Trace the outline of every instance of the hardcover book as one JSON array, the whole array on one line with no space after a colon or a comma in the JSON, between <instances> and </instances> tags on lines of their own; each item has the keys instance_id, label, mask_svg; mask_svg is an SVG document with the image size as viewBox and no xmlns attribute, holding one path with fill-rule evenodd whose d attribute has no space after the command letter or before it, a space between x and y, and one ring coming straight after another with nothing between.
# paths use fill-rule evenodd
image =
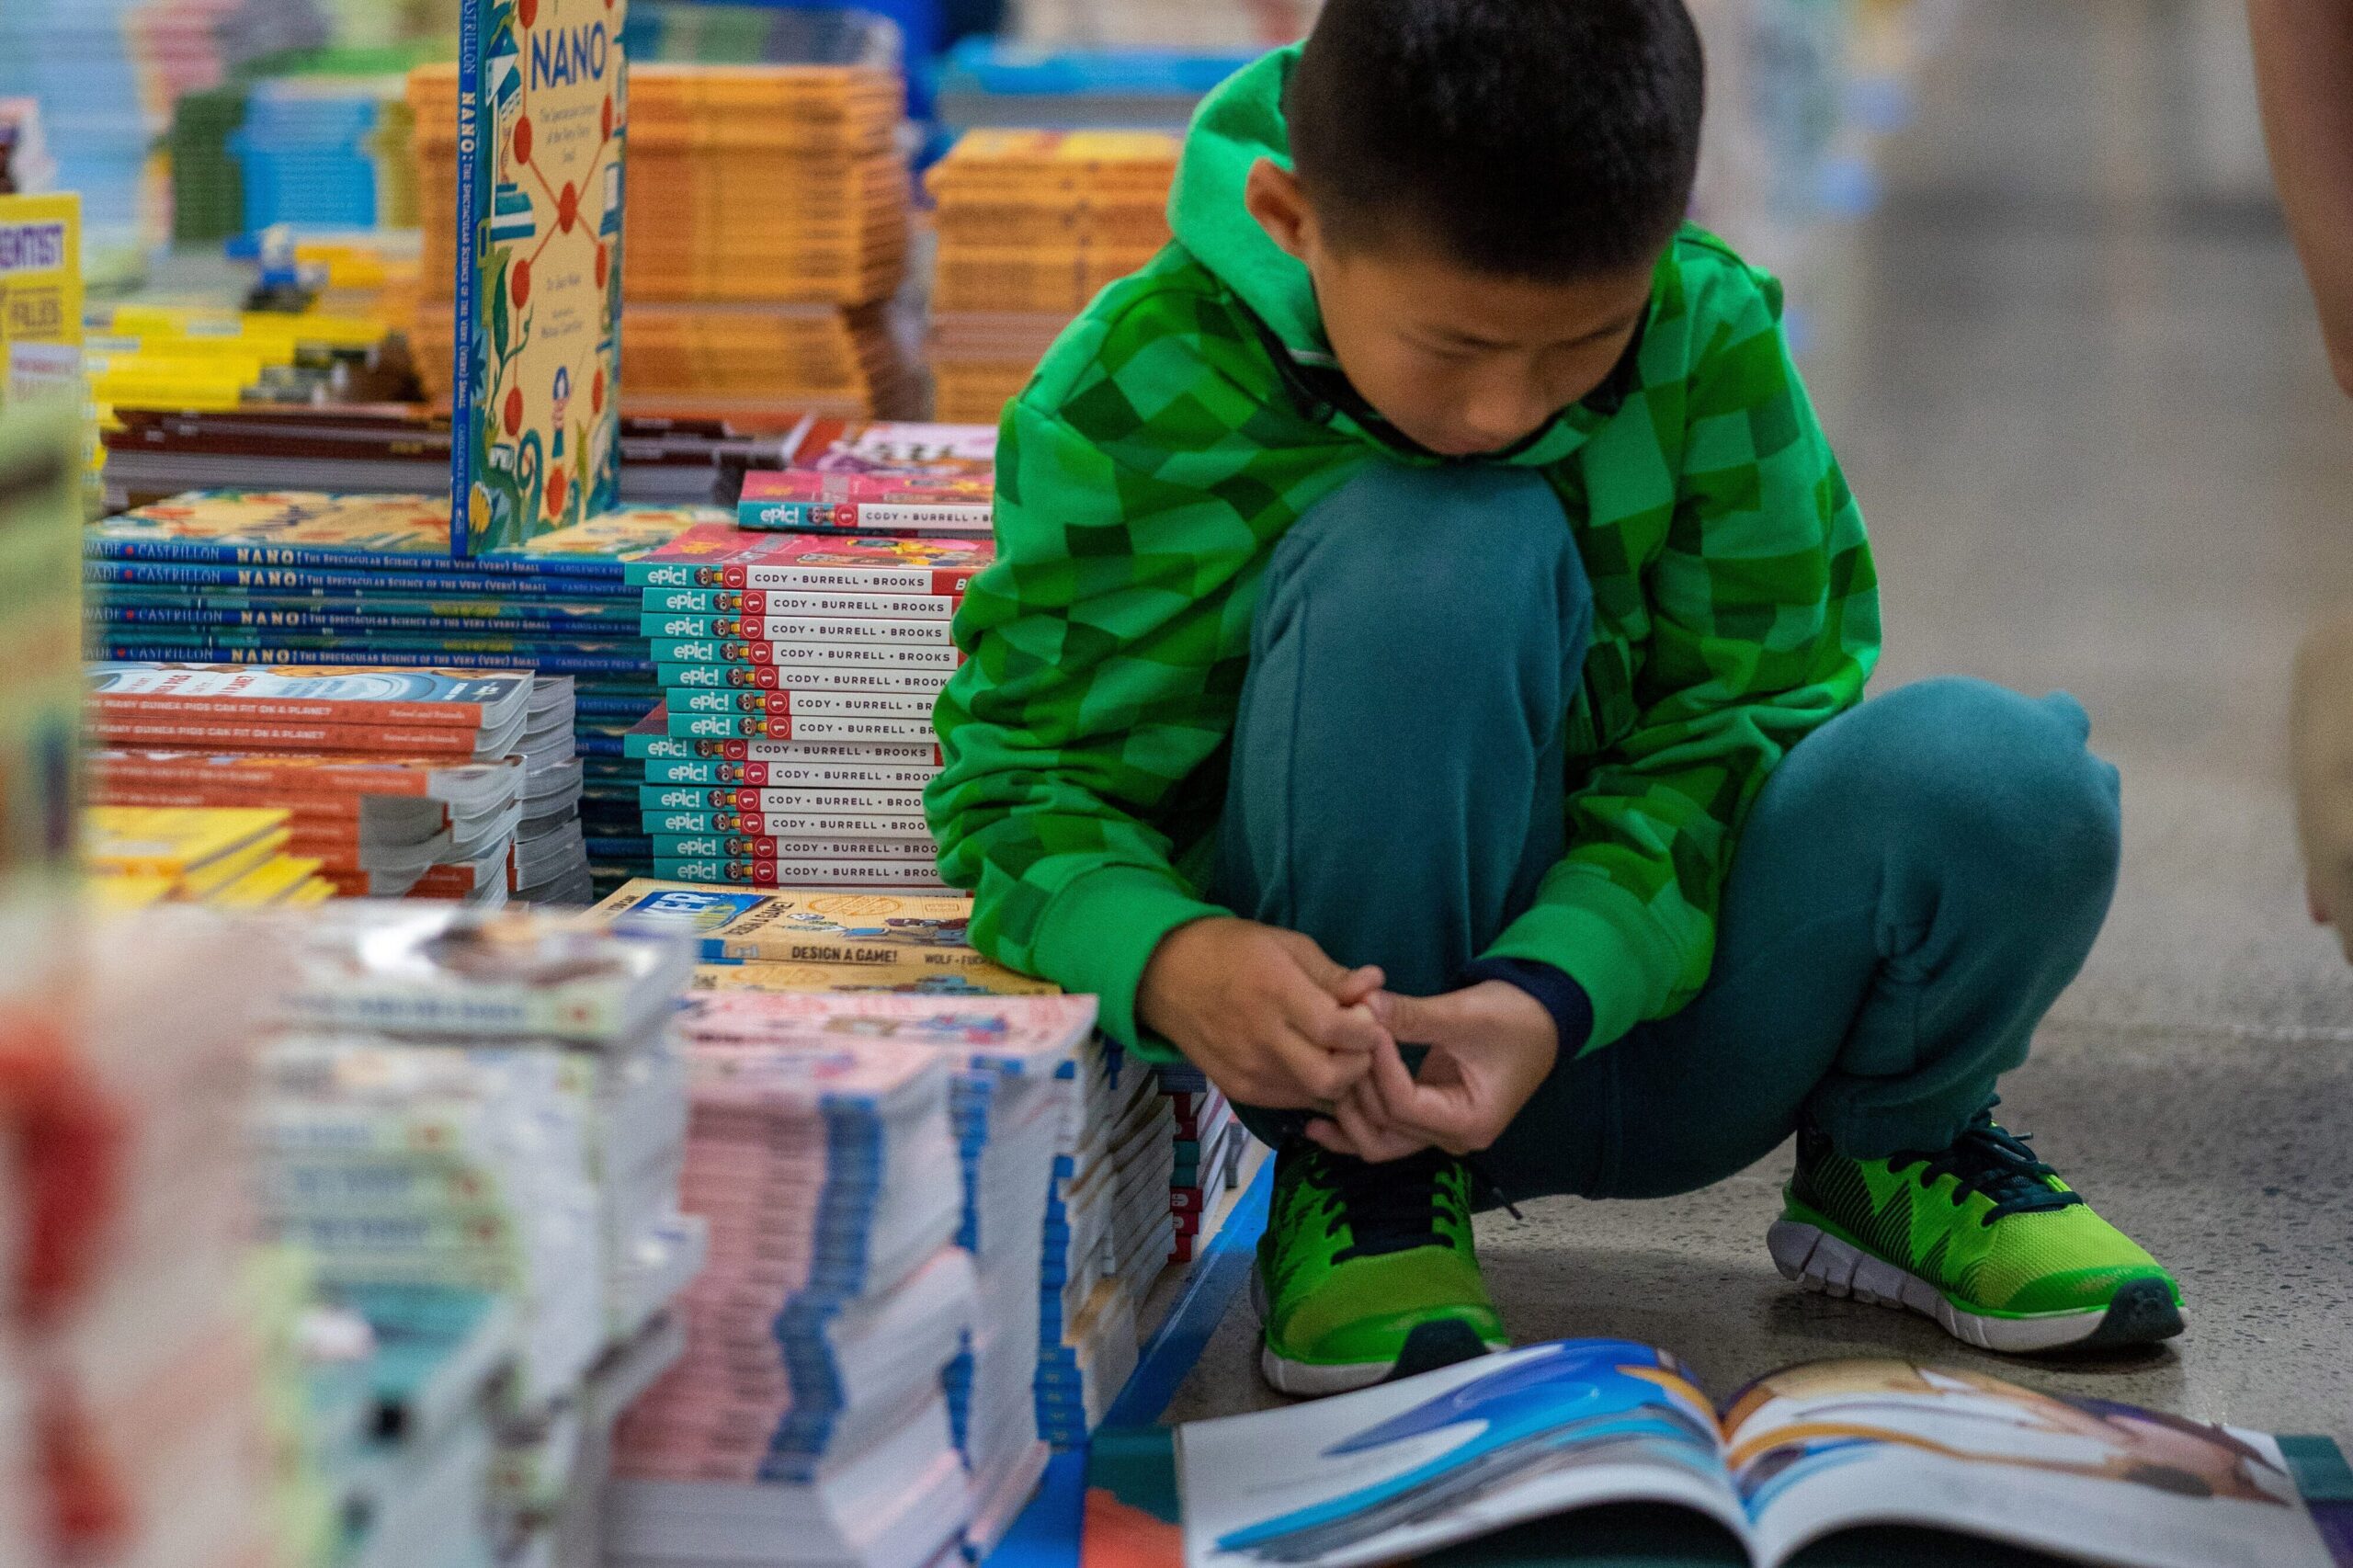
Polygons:
<instances>
[{"instance_id":1,"label":"hardcover book","mask_svg":"<svg viewBox=\"0 0 2353 1568\"><path fill-rule=\"evenodd\" d=\"M610 509L620 498L619 394L626 70L621 37L627 0L465 0L460 16L456 315L459 329L453 388L451 551L464 557L510 548Z\"/></svg>"}]
</instances>

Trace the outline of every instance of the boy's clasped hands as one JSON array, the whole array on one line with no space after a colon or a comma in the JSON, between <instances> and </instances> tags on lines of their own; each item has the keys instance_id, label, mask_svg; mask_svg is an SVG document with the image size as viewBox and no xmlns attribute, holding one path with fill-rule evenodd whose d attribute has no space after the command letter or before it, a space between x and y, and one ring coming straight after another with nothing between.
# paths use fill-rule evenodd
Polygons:
<instances>
[{"instance_id":1,"label":"boy's clasped hands","mask_svg":"<svg viewBox=\"0 0 2353 1568\"><path fill-rule=\"evenodd\" d=\"M1455 1154L1473 1153L1494 1144L1549 1075L1558 1055L1558 1032L1550 1012L1524 990L1495 980L1427 999L1390 994L1380 968L1346 969L1303 935L1237 918L1211 918L1182 926L1161 941L1144 972L1137 1003L1142 1021L1179 1048L1232 1101L1264 1109L1317 1111L1307 1135L1327 1149L1378 1163L1402 1159L1434 1146ZM1428 1048L1417 1072L1407 1067L1400 1047Z\"/></svg>"}]
</instances>

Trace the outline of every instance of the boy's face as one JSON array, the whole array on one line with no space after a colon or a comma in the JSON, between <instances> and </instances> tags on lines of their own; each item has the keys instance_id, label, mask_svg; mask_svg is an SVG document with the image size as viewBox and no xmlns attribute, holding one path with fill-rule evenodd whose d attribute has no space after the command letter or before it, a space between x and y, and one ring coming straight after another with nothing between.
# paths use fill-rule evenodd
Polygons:
<instances>
[{"instance_id":1,"label":"boy's face","mask_svg":"<svg viewBox=\"0 0 2353 1568\"><path fill-rule=\"evenodd\" d=\"M1271 236L1311 270L1329 344L1353 387L1401 433L1432 452L1459 459L1506 450L1531 436L1602 384L1618 364L1650 306L1652 265L1563 282L1543 282L1490 275L1467 268L1409 234L1392 244L1335 244L1291 173L1263 160L1249 176L1248 209Z\"/></svg>"}]
</instances>

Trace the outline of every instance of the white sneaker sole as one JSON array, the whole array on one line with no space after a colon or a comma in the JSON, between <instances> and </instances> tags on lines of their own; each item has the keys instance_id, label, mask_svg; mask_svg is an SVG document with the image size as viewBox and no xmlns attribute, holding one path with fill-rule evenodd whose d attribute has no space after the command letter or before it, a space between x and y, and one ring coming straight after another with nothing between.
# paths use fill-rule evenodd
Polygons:
<instances>
[{"instance_id":1,"label":"white sneaker sole","mask_svg":"<svg viewBox=\"0 0 2353 1568\"><path fill-rule=\"evenodd\" d=\"M1960 1309L1930 1283L1813 1226L1784 1219L1771 1226L1767 1242L1779 1273L1808 1290L1915 1312L1934 1321L1956 1340L2002 1354L2035 1354L2097 1341L2104 1344L2145 1343L2180 1333L2181 1316L2167 1294L2161 1312L2150 1312L2156 1304L2138 1295L2128 1302L2121 1291L2115 1301L2096 1310L2024 1317L1987 1316Z\"/></svg>"}]
</instances>

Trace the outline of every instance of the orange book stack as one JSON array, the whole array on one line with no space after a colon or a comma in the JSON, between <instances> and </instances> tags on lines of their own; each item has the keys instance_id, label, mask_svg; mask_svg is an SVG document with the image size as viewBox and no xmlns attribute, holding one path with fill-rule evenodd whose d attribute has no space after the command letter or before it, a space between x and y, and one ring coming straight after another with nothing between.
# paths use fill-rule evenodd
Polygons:
<instances>
[{"instance_id":1,"label":"orange book stack","mask_svg":"<svg viewBox=\"0 0 2353 1568\"><path fill-rule=\"evenodd\" d=\"M995 424L1060 333L1104 287L1144 267L1171 238L1165 211L1181 144L1176 137L1154 132L980 131L966 135L927 177L937 205L939 248L929 354L936 385L936 419L950 423Z\"/></svg>"},{"instance_id":2,"label":"orange book stack","mask_svg":"<svg viewBox=\"0 0 2353 1568\"><path fill-rule=\"evenodd\" d=\"M916 375L890 334L885 309L906 275L910 180L897 141L904 88L895 74L865 67L641 63L630 68L622 241L624 410L633 415L729 417L756 423L789 409L849 416L906 416L918 395ZM456 238L456 73L449 67L423 67L410 76L425 229L423 281L413 341L428 390L446 399L452 354Z\"/></svg>"}]
</instances>

